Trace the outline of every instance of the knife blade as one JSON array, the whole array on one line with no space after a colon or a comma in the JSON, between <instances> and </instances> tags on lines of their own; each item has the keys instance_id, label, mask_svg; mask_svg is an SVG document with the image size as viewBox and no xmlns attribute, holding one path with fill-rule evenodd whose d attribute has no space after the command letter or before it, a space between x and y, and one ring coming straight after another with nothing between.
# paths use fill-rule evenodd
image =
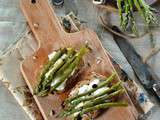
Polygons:
<instances>
[{"instance_id":1,"label":"knife blade","mask_svg":"<svg viewBox=\"0 0 160 120\"><path fill-rule=\"evenodd\" d=\"M153 96L153 95L156 96L160 101L160 83L158 82L159 78L157 76L153 71L148 64L144 63L143 62L143 61L140 55L136 52L134 48L129 42L127 39L122 37L123 36L119 36L116 34L111 33L113 34L113 37L116 43L120 49L123 54L126 58L129 63L132 67L137 77L140 82L144 87L147 91L147 92ZM115 32L122 33L119 29L118 27L114 26L112 28Z\"/></svg>"}]
</instances>

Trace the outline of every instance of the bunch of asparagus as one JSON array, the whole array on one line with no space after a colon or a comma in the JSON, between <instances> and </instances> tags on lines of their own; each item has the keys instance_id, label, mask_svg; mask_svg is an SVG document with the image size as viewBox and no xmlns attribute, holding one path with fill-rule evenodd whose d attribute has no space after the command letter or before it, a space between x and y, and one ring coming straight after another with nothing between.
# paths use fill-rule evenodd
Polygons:
<instances>
[{"instance_id":1,"label":"bunch of asparagus","mask_svg":"<svg viewBox=\"0 0 160 120\"><path fill-rule=\"evenodd\" d=\"M93 88L86 91L82 93L74 95L71 95L65 102L65 106L64 111L60 113L60 117L65 117L69 116L75 118L73 119L78 119L79 116L83 117L83 115L100 109L103 109L111 107L122 106L127 106L127 103L125 102L118 102L113 100L115 99L111 99L125 92L124 91L124 90L122 86L121 87L121 82L119 82L115 84L110 85L115 76L115 73L112 74L112 75L104 80L100 80L102 81L96 85L98 86L93 85L95 86ZM97 91L98 93L96 94L92 94L95 93Z\"/></svg>"},{"instance_id":2,"label":"bunch of asparagus","mask_svg":"<svg viewBox=\"0 0 160 120\"><path fill-rule=\"evenodd\" d=\"M48 95L48 93L55 91L63 91L65 87L66 82L75 72L78 68L81 62L83 56L88 50L86 46L83 46L78 52L74 51L76 50L72 48L64 48L54 52L50 55L49 60L44 67L40 75L39 80L40 81L37 87L36 88L36 92L35 90L36 95L40 96L44 96Z\"/></svg>"},{"instance_id":3,"label":"bunch of asparagus","mask_svg":"<svg viewBox=\"0 0 160 120\"><path fill-rule=\"evenodd\" d=\"M152 24L157 24L157 19L155 15L154 14L154 13L156 10L148 5L147 4L144 0L117 0L117 4L119 12L120 18L121 23L120 24L123 30L127 30L126 29L129 24L131 24L133 33L138 34L138 33L135 20L133 13L134 13L134 10L138 10L139 14L143 17L145 24L148 30L149 25Z\"/></svg>"}]
</instances>

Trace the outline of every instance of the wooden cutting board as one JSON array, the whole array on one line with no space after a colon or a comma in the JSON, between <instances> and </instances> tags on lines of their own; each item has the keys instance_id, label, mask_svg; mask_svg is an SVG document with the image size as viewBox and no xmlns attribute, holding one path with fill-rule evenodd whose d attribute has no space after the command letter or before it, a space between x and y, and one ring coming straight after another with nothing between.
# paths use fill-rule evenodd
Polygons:
<instances>
[{"instance_id":1,"label":"wooden cutting board","mask_svg":"<svg viewBox=\"0 0 160 120\"><path fill-rule=\"evenodd\" d=\"M47 60L48 54L55 50L56 50L63 46L79 48L87 42L92 49L92 51L85 56L84 61L84 65L89 66L84 69L84 75L80 79L84 78L86 71L93 72L108 76L114 71L115 71L113 66L109 58L100 41L95 33L89 29L82 30L82 31L70 34L65 32L59 22L53 10L47 1L48 0L21 0L21 8L27 20L29 25L37 40L39 46L36 52L31 56L24 60L21 66L21 70L30 90L33 94L34 88L38 85L38 80L37 78L43 66ZM62 109L61 103L65 100L67 91L62 94L58 94L50 95L46 97L38 97L34 95L34 97L43 116L45 120L58 120L57 115ZM127 100L129 104L128 107L123 107L111 108L104 112L101 116L96 119L101 120L133 120L137 119L138 115L137 111L126 93L121 99ZM119 81L119 77L117 75L115 80ZM96 62L100 57L100 63ZM50 114L54 111L53 115Z\"/></svg>"}]
</instances>

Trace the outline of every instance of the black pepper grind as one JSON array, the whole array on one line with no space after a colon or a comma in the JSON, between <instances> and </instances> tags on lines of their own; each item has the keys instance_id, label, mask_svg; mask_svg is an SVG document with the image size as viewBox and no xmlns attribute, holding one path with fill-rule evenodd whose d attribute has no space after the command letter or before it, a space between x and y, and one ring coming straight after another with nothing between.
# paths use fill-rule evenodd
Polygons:
<instances>
[{"instance_id":1,"label":"black pepper grind","mask_svg":"<svg viewBox=\"0 0 160 120\"><path fill-rule=\"evenodd\" d=\"M64 2L64 0L52 0L52 4L56 6L62 6Z\"/></svg>"}]
</instances>

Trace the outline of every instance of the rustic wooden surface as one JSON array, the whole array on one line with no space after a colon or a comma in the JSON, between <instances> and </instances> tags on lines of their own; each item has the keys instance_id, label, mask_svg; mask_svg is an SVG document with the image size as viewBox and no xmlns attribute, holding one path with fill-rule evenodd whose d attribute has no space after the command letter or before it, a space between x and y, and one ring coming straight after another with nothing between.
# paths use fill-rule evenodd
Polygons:
<instances>
[{"instance_id":1,"label":"rustic wooden surface","mask_svg":"<svg viewBox=\"0 0 160 120\"><path fill-rule=\"evenodd\" d=\"M9 0L0 0L0 55L4 54L12 46L21 38L24 33L26 29L26 24L25 19L21 13L21 11L19 9L19 3L18 5L19 0L13 0L15 1Z\"/></svg>"},{"instance_id":2,"label":"rustic wooden surface","mask_svg":"<svg viewBox=\"0 0 160 120\"><path fill-rule=\"evenodd\" d=\"M37 79L37 75L38 75L42 66L45 62L49 53L63 46L70 46L78 48L83 45L87 40L92 49L94 50L86 56L84 60L85 65L89 62L92 66L91 68L87 67L84 69L87 71L92 71L105 75L109 76L114 70L114 69L111 63L98 38L96 34L90 30L86 29L82 31L76 33L70 34L65 33L59 23L56 16L51 8L48 3L44 0L38 1L37 0L35 4L33 4L29 1L25 0L22 0L21 5L23 12L26 17L31 28L35 36L39 43L39 47L36 53L34 54L30 57L24 60L21 67L22 72L30 89L32 93L35 87L38 83ZM46 120L57 119L55 116L49 116L49 114L52 109L56 111L58 114L61 109L61 105L62 99L60 99L61 95L48 95L50 96L44 98L35 96L34 97L42 113L42 114ZM102 119L104 120L107 116L108 120L113 120L117 119L122 120L135 120L137 117L137 113L132 103L126 94L123 98L129 101L129 106L125 108L112 108L110 109L98 119ZM102 61L101 62L97 68L96 57L101 57ZM115 80L119 80L118 75ZM123 113L123 118L122 116Z\"/></svg>"},{"instance_id":3,"label":"rustic wooden surface","mask_svg":"<svg viewBox=\"0 0 160 120\"><path fill-rule=\"evenodd\" d=\"M26 32L23 38L9 51L1 58L2 60L0 63L2 63L2 65L0 65L0 79L5 86L14 97L9 100L11 101L15 98L19 105L20 105L21 109L25 111L27 116L31 119L34 120L41 120L42 118L40 111L39 111L35 101L29 90L23 77L20 70L20 65L23 60L27 57L34 53L37 48L37 43L32 34L32 33L28 32L31 30L27 31ZM11 115L13 114L8 114L8 117L9 115L12 119ZM15 109L15 114L17 110L18 111L19 110ZM6 99L8 95L6 93ZM3 103L7 105L8 107L7 103ZM3 110L6 111L7 114L7 110ZM5 117L4 120L6 120ZM19 120L18 117L17 120ZM7 72L10 71L12 72ZM3 95L3 90L2 93Z\"/></svg>"},{"instance_id":4,"label":"rustic wooden surface","mask_svg":"<svg viewBox=\"0 0 160 120\"><path fill-rule=\"evenodd\" d=\"M26 84L20 72L19 65L21 57L21 53L23 53L23 57L27 55L26 50L30 55L31 53L31 47L25 43L25 45L20 42L21 41L26 41L30 42L26 39L27 40L21 39L21 38L27 35L29 38L28 34L25 35L28 29L27 26L25 18L22 13L20 9L19 0L0 0L0 92L0 109L0 119L7 120L14 120L12 119L21 120L27 120L32 119L32 120L37 118L34 113L33 111L36 109L36 105L33 98L30 97L31 99L26 98L26 94L24 94L24 90L28 95L27 91L30 92L26 89ZM16 45L17 42L22 45ZM33 102L29 103L32 98ZM16 48L19 47L18 49ZM24 48L23 50L21 49ZM25 101L27 100L28 102Z\"/></svg>"},{"instance_id":5,"label":"rustic wooden surface","mask_svg":"<svg viewBox=\"0 0 160 120\"><path fill-rule=\"evenodd\" d=\"M25 114L25 110L24 112L21 107L13 97L9 90L4 86L3 85L2 81L0 81L0 99L1 97L0 102L1 103L0 106L1 110L0 111L0 119L7 120L14 120L12 119L19 120L26 120L30 119L26 113ZM13 111L14 109L14 113Z\"/></svg>"}]
</instances>

